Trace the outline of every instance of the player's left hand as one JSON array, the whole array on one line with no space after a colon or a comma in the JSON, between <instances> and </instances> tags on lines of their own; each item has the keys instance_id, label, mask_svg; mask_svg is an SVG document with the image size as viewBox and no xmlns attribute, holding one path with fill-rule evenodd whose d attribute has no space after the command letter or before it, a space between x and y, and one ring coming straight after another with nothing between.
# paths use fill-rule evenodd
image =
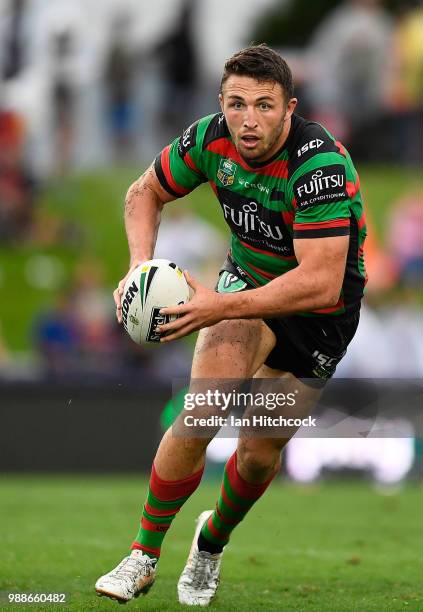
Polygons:
<instances>
[{"instance_id":1,"label":"player's left hand","mask_svg":"<svg viewBox=\"0 0 423 612\"><path fill-rule=\"evenodd\" d=\"M202 328L211 326L224 319L222 295L214 291L207 288L194 279L187 271L183 271L188 284L193 289L194 294L190 301L185 304L178 306L164 308L160 310L160 314L171 315L178 315L178 318L174 321L157 327L157 331L161 334L167 334L161 338L161 342L169 342L178 339Z\"/></svg>"}]
</instances>

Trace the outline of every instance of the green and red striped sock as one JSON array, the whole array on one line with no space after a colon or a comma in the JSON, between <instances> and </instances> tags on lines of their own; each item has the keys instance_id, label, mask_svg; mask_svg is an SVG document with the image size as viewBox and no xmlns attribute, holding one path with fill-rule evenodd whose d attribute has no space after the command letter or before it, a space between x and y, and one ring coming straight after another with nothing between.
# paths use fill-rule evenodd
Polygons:
<instances>
[{"instance_id":1,"label":"green and red striped sock","mask_svg":"<svg viewBox=\"0 0 423 612\"><path fill-rule=\"evenodd\" d=\"M142 511L140 529L130 549L140 549L149 556L159 558L163 540L175 516L185 502L197 488L201 480L204 468L190 476L178 481L164 481L158 476L153 463L147 498Z\"/></svg>"},{"instance_id":2,"label":"green and red striped sock","mask_svg":"<svg viewBox=\"0 0 423 612\"><path fill-rule=\"evenodd\" d=\"M261 484L251 484L244 480L237 470L237 456L235 451L226 464L220 494L214 512L203 526L199 538L199 550L207 550L212 553L220 552L228 542L232 531L243 519L249 510L265 491L275 476L276 472L265 482Z\"/></svg>"}]
</instances>

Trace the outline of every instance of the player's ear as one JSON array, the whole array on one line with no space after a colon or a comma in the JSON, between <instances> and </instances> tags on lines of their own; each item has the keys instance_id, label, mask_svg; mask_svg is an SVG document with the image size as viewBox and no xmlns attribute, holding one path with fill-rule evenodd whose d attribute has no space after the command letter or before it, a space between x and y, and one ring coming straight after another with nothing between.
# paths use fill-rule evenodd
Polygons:
<instances>
[{"instance_id":1,"label":"player's ear","mask_svg":"<svg viewBox=\"0 0 423 612\"><path fill-rule=\"evenodd\" d=\"M288 103L286 108L285 115L284 119L286 120L290 118L294 111L296 107L298 102L298 98L291 98Z\"/></svg>"},{"instance_id":2,"label":"player's ear","mask_svg":"<svg viewBox=\"0 0 423 612\"><path fill-rule=\"evenodd\" d=\"M220 92L218 97L220 106L222 112L224 112L224 102L222 92L221 94Z\"/></svg>"}]
</instances>

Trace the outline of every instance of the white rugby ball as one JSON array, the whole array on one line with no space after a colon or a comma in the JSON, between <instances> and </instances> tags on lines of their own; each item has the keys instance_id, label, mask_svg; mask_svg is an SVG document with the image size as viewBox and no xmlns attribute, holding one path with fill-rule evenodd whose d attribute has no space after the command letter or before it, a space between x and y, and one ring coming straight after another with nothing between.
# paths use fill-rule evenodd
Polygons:
<instances>
[{"instance_id":1,"label":"white rugby ball","mask_svg":"<svg viewBox=\"0 0 423 612\"><path fill-rule=\"evenodd\" d=\"M161 308L185 304L189 299L189 287L182 271L177 265L167 259L152 259L141 264L132 271L125 284L122 300L122 321L125 329L131 338L138 344L153 343L159 343L161 336L155 330L156 326L163 324L175 319L175 316L158 314Z\"/></svg>"}]
</instances>

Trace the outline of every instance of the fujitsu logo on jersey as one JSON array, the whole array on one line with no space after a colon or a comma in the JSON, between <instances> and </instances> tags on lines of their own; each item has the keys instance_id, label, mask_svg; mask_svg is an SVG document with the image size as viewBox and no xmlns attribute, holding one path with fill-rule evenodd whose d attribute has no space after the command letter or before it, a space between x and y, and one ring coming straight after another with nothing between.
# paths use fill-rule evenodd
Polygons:
<instances>
[{"instance_id":1,"label":"fujitsu logo on jersey","mask_svg":"<svg viewBox=\"0 0 423 612\"><path fill-rule=\"evenodd\" d=\"M239 228L246 234L256 231L268 238L271 238L278 241L283 240L284 237L280 227L276 225L271 225L260 219L259 215L257 214L258 208L257 202L252 201L243 205L239 211L224 203L222 205L224 212L225 219L231 219L232 223Z\"/></svg>"},{"instance_id":2,"label":"fujitsu logo on jersey","mask_svg":"<svg viewBox=\"0 0 423 612\"><path fill-rule=\"evenodd\" d=\"M331 188L343 187L345 184L345 175L341 174L334 174L325 176L323 170L320 169L315 172L308 183L298 186L297 191L298 198L304 195L317 195L324 190Z\"/></svg>"},{"instance_id":3,"label":"fujitsu logo on jersey","mask_svg":"<svg viewBox=\"0 0 423 612\"><path fill-rule=\"evenodd\" d=\"M340 164L333 164L319 169L308 172L298 178L294 185L294 194L297 201L297 205L301 210L310 206L345 200L348 196L346 189L346 176L345 167Z\"/></svg>"}]
</instances>

